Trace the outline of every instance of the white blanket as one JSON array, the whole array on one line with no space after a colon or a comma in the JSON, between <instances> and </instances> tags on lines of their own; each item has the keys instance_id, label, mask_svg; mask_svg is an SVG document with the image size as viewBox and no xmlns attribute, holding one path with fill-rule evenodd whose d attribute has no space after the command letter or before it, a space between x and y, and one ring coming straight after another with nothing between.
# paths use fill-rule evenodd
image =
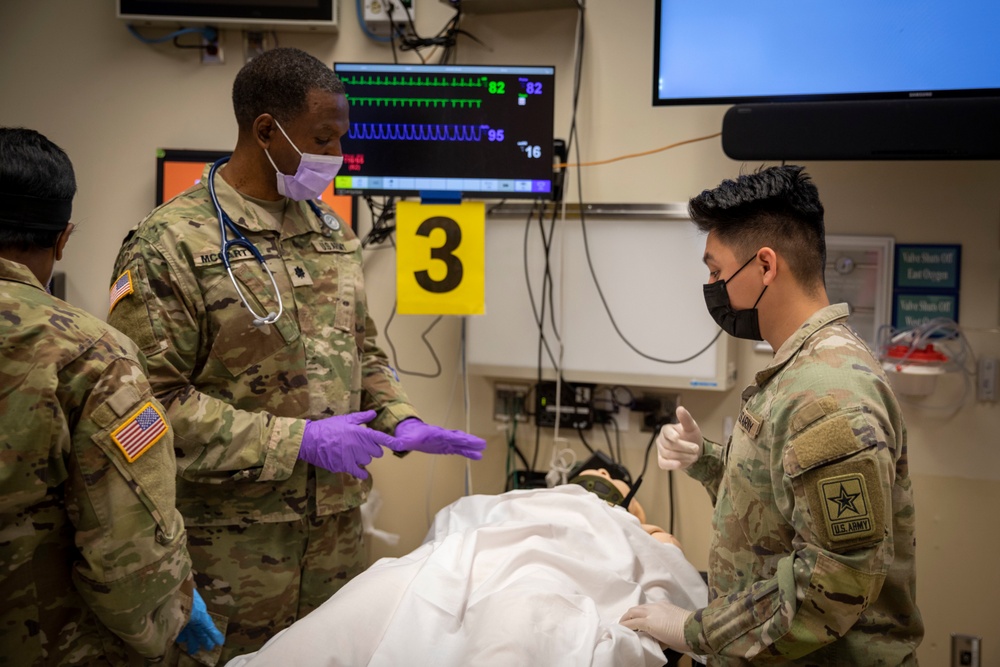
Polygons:
<instances>
[{"instance_id":1,"label":"white blanket","mask_svg":"<svg viewBox=\"0 0 1000 667\"><path fill-rule=\"evenodd\" d=\"M667 599L684 608L695 609L707 605L707 589L698 573L677 547L660 543L647 534L632 515L574 484L548 489L513 491L496 496L466 496L440 511L423 544L405 557L381 559L311 614L273 637L259 652L231 660L227 667L399 666L583 666L664 665L663 652L651 637L633 632L617 623L624 611L637 604Z\"/></svg>"}]
</instances>

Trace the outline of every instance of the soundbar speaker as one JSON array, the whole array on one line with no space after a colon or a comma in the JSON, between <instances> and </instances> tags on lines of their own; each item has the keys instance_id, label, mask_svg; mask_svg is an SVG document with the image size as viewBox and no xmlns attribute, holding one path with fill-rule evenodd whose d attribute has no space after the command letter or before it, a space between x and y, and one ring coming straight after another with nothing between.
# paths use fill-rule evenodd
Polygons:
<instances>
[{"instance_id":1,"label":"soundbar speaker","mask_svg":"<svg viewBox=\"0 0 1000 667\"><path fill-rule=\"evenodd\" d=\"M730 108L724 116L722 134L723 150L729 158L741 160L962 160L1000 159L1000 97L992 98L969 98L757 103L738 104Z\"/></svg>"}]
</instances>

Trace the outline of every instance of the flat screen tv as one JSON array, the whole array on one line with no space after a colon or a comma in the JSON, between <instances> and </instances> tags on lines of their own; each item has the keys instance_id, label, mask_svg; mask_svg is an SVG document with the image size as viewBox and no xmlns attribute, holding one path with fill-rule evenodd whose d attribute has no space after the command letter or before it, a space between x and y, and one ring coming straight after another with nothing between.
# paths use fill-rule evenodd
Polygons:
<instances>
[{"instance_id":1,"label":"flat screen tv","mask_svg":"<svg viewBox=\"0 0 1000 667\"><path fill-rule=\"evenodd\" d=\"M206 24L237 28L241 27L250 30L273 29L301 31L336 31L338 27L338 0L116 0L118 18L137 25L149 25L164 24L178 26L202 25Z\"/></svg>"},{"instance_id":2,"label":"flat screen tv","mask_svg":"<svg viewBox=\"0 0 1000 667\"><path fill-rule=\"evenodd\" d=\"M857 99L900 99L995 96L1000 94L1000 4L994 0L853 0L822 2L795 0L768 0L759 3L742 0L656 0L653 104L658 105Z\"/></svg>"},{"instance_id":3,"label":"flat screen tv","mask_svg":"<svg viewBox=\"0 0 1000 667\"><path fill-rule=\"evenodd\" d=\"M192 186L200 182L205 166L223 157L230 155L231 151L178 149L158 149L156 161L156 205L158 206ZM332 185L319 197L335 210L345 222L355 229L356 209L356 198L349 196L335 196Z\"/></svg>"},{"instance_id":4,"label":"flat screen tv","mask_svg":"<svg viewBox=\"0 0 1000 667\"><path fill-rule=\"evenodd\" d=\"M380 64L337 62L333 68L345 84L350 108L350 131L341 141L345 161L335 181L336 194L411 196L438 200L519 198L526 199L551 199L553 195L554 111L554 66Z\"/></svg>"},{"instance_id":5,"label":"flat screen tv","mask_svg":"<svg viewBox=\"0 0 1000 667\"><path fill-rule=\"evenodd\" d=\"M749 2L743 0L655 0L653 71L653 105L732 104L722 130L725 148L727 129L737 143L758 149L776 144L773 158L797 157L792 152L809 157L850 158L1000 158L994 126L1000 100L1000 4L994 0L842 0L835 2L784 0Z\"/></svg>"}]
</instances>

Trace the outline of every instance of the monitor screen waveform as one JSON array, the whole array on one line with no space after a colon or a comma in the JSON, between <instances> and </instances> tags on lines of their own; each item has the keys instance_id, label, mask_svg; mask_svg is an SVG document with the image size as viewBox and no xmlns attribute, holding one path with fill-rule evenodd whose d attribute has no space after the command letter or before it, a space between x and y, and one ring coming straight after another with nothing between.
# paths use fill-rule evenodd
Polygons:
<instances>
[{"instance_id":1,"label":"monitor screen waveform","mask_svg":"<svg viewBox=\"0 0 1000 667\"><path fill-rule=\"evenodd\" d=\"M350 108L350 130L342 140L344 165L334 184L337 194L413 196L445 193L454 198L552 198L555 68L538 66L484 66L336 63L333 68L345 84Z\"/></svg>"},{"instance_id":2,"label":"monitor screen waveform","mask_svg":"<svg viewBox=\"0 0 1000 667\"><path fill-rule=\"evenodd\" d=\"M351 125L348 135L349 139L377 141L460 141L476 142L485 141L495 141L498 133L504 131L491 128L487 125L422 124L384 123L357 123Z\"/></svg>"}]
</instances>

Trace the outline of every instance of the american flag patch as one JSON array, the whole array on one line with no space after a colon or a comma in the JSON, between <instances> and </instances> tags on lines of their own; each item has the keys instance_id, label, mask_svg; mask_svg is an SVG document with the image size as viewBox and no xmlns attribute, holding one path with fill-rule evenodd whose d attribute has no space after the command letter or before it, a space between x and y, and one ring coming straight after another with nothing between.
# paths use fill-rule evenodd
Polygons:
<instances>
[{"instance_id":1,"label":"american flag patch","mask_svg":"<svg viewBox=\"0 0 1000 667\"><path fill-rule=\"evenodd\" d=\"M130 270L126 270L116 281L110 290L109 301L109 314L118 302L127 295L133 293L133 288Z\"/></svg>"},{"instance_id":2,"label":"american flag patch","mask_svg":"<svg viewBox=\"0 0 1000 667\"><path fill-rule=\"evenodd\" d=\"M120 448L129 462L133 462L161 438L169 429L168 425L162 414L151 402L147 402L144 406L111 434L112 439Z\"/></svg>"}]
</instances>

